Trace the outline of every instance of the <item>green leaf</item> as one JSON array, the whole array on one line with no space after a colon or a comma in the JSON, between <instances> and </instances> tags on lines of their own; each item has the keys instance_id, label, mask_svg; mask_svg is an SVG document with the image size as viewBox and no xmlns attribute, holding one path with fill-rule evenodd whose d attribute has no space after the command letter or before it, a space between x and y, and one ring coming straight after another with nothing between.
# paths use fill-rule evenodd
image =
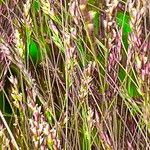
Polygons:
<instances>
[{"instance_id":1,"label":"green leaf","mask_svg":"<svg viewBox=\"0 0 150 150\"><path fill-rule=\"evenodd\" d=\"M53 118L50 111L48 110L47 109L45 113L49 124L51 125L53 122Z\"/></svg>"},{"instance_id":2,"label":"green leaf","mask_svg":"<svg viewBox=\"0 0 150 150\"><path fill-rule=\"evenodd\" d=\"M126 75L126 71L122 68L120 66L119 71L119 79L122 81L124 81Z\"/></svg>"},{"instance_id":3,"label":"green leaf","mask_svg":"<svg viewBox=\"0 0 150 150\"><path fill-rule=\"evenodd\" d=\"M88 0L88 3L93 5L96 1L97 0Z\"/></svg>"},{"instance_id":4,"label":"green leaf","mask_svg":"<svg viewBox=\"0 0 150 150\"><path fill-rule=\"evenodd\" d=\"M79 59L79 63L80 67L82 67L86 65L86 53L83 42L82 43L81 39L78 39L77 42L77 48L79 52L81 59Z\"/></svg>"},{"instance_id":5,"label":"green leaf","mask_svg":"<svg viewBox=\"0 0 150 150\"><path fill-rule=\"evenodd\" d=\"M29 56L33 62L34 64L38 64L41 60L41 54L39 46L33 39L30 40L29 51Z\"/></svg>"},{"instance_id":6,"label":"green leaf","mask_svg":"<svg viewBox=\"0 0 150 150\"><path fill-rule=\"evenodd\" d=\"M130 77L132 77L128 79L128 86L127 84L128 88L127 86L129 96L135 98L137 98L141 96L141 94L140 94L138 86L135 80L135 77L132 73Z\"/></svg>"},{"instance_id":7,"label":"green leaf","mask_svg":"<svg viewBox=\"0 0 150 150\"><path fill-rule=\"evenodd\" d=\"M134 86L131 81L129 81L128 86L128 92L131 98L132 97L134 96L134 89L135 91Z\"/></svg>"},{"instance_id":8,"label":"green leaf","mask_svg":"<svg viewBox=\"0 0 150 150\"><path fill-rule=\"evenodd\" d=\"M38 0L34 0L33 3L33 10L37 12L39 11L40 7L40 1Z\"/></svg>"},{"instance_id":9,"label":"green leaf","mask_svg":"<svg viewBox=\"0 0 150 150\"><path fill-rule=\"evenodd\" d=\"M95 13L93 20L94 24L94 31L96 35L98 34L99 30L99 26L100 20L99 19L100 13L97 11L93 12Z\"/></svg>"},{"instance_id":10,"label":"green leaf","mask_svg":"<svg viewBox=\"0 0 150 150\"><path fill-rule=\"evenodd\" d=\"M126 14L123 13L125 12L118 12L116 18L117 16L116 21L119 28L122 28L122 34L123 32L122 36L122 40L124 45L127 50L128 46L128 35L131 31L131 30L129 22L130 19L128 15Z\"/></svg>"},{"instance_id":11,"label":"green leaf","mask_svg":"<svg viewBox=\"0 0 150 150\"><path fill-rule=\"evenodd\" d=\"M117 19L116 20L119 27L119 28L123 28L123 34L127 34L131 32L131 29L129 23L129 19L130 19L128 15L126 14L123 13L125 12L118 12L117 15Z\"/></svg>"}]
</instances>

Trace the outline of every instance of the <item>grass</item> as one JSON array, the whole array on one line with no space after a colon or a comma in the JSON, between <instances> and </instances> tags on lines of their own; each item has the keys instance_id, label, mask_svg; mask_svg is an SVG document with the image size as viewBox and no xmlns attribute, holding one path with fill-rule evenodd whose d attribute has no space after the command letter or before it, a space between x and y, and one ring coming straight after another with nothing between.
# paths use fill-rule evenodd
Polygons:
<instances>
[{"instance_id":1,"label":"grass","mask_svg":"<svg viewBox=\"0 0 150 150\"><path fill-rule=\"evenodd\" d=\"M24 1L0 0L0 149L32 150L30 149L40 150L44 149L57 150L61 149L67 150L150 150L150 111L149 113L150 104L149 100L150 96L150 78L149 74L150 68L149 51L150 47L149 14L148 1L105 1L94 0L76 1L70 1L28 0Z\"/></svg>"}]
</instances>

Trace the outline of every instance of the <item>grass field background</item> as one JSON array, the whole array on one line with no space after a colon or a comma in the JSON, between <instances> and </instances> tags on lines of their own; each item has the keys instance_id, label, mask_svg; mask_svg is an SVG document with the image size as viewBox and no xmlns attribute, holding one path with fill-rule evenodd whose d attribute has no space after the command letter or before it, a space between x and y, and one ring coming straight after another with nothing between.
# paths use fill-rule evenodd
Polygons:
<instances>
[{"instance_id":1,"label":"grass field background","mask_svg":"<svg viewBox=\"0 0 150 150\"><path fill-rule=\"evenodd\" d=\"M150 150L150 44L150 0L54 0L0 0L0 149L4 150L72 150Z\"/></svg>"}]
</instances>

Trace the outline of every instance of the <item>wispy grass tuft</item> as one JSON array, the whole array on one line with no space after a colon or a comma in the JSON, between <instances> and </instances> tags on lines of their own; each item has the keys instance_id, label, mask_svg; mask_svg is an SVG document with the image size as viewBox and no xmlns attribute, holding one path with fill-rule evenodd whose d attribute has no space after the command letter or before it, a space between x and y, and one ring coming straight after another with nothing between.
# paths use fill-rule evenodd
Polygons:
<instances>
[{"instance_id":1,"label":"wispy grass tuft","mask_svg":"<svg viewBox=\"0 0 150 150\"><path fill-rule=\"evenodd\" d=\"M128 0L119 1L115 0L82 0L78 1L66 0L62 1L56 0L0 0L0 149L45 150L49 149L52 150L146 150L150 149L150 87L150 33L149 29L150 25L150 17L149 0L134 1Z\"/></svg>"}]
</instances>

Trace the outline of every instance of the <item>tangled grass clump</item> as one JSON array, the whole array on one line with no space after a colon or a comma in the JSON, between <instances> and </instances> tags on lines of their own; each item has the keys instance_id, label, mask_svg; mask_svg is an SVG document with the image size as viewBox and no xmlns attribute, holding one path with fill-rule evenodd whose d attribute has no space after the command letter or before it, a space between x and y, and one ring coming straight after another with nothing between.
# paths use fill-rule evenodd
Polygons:
<instances>
[{"instance_id":1,"label":"tangled grass clump","mask_svg":"<svg viewBox=\"0 0 150 150\"><path fill-rule=\"evenodd\" d=\"M62 1L44 0L0 0L0 149L33 150L128 150L150 150L150 46L150 0L66 0Z\"/></svg>"}]
</instances>

